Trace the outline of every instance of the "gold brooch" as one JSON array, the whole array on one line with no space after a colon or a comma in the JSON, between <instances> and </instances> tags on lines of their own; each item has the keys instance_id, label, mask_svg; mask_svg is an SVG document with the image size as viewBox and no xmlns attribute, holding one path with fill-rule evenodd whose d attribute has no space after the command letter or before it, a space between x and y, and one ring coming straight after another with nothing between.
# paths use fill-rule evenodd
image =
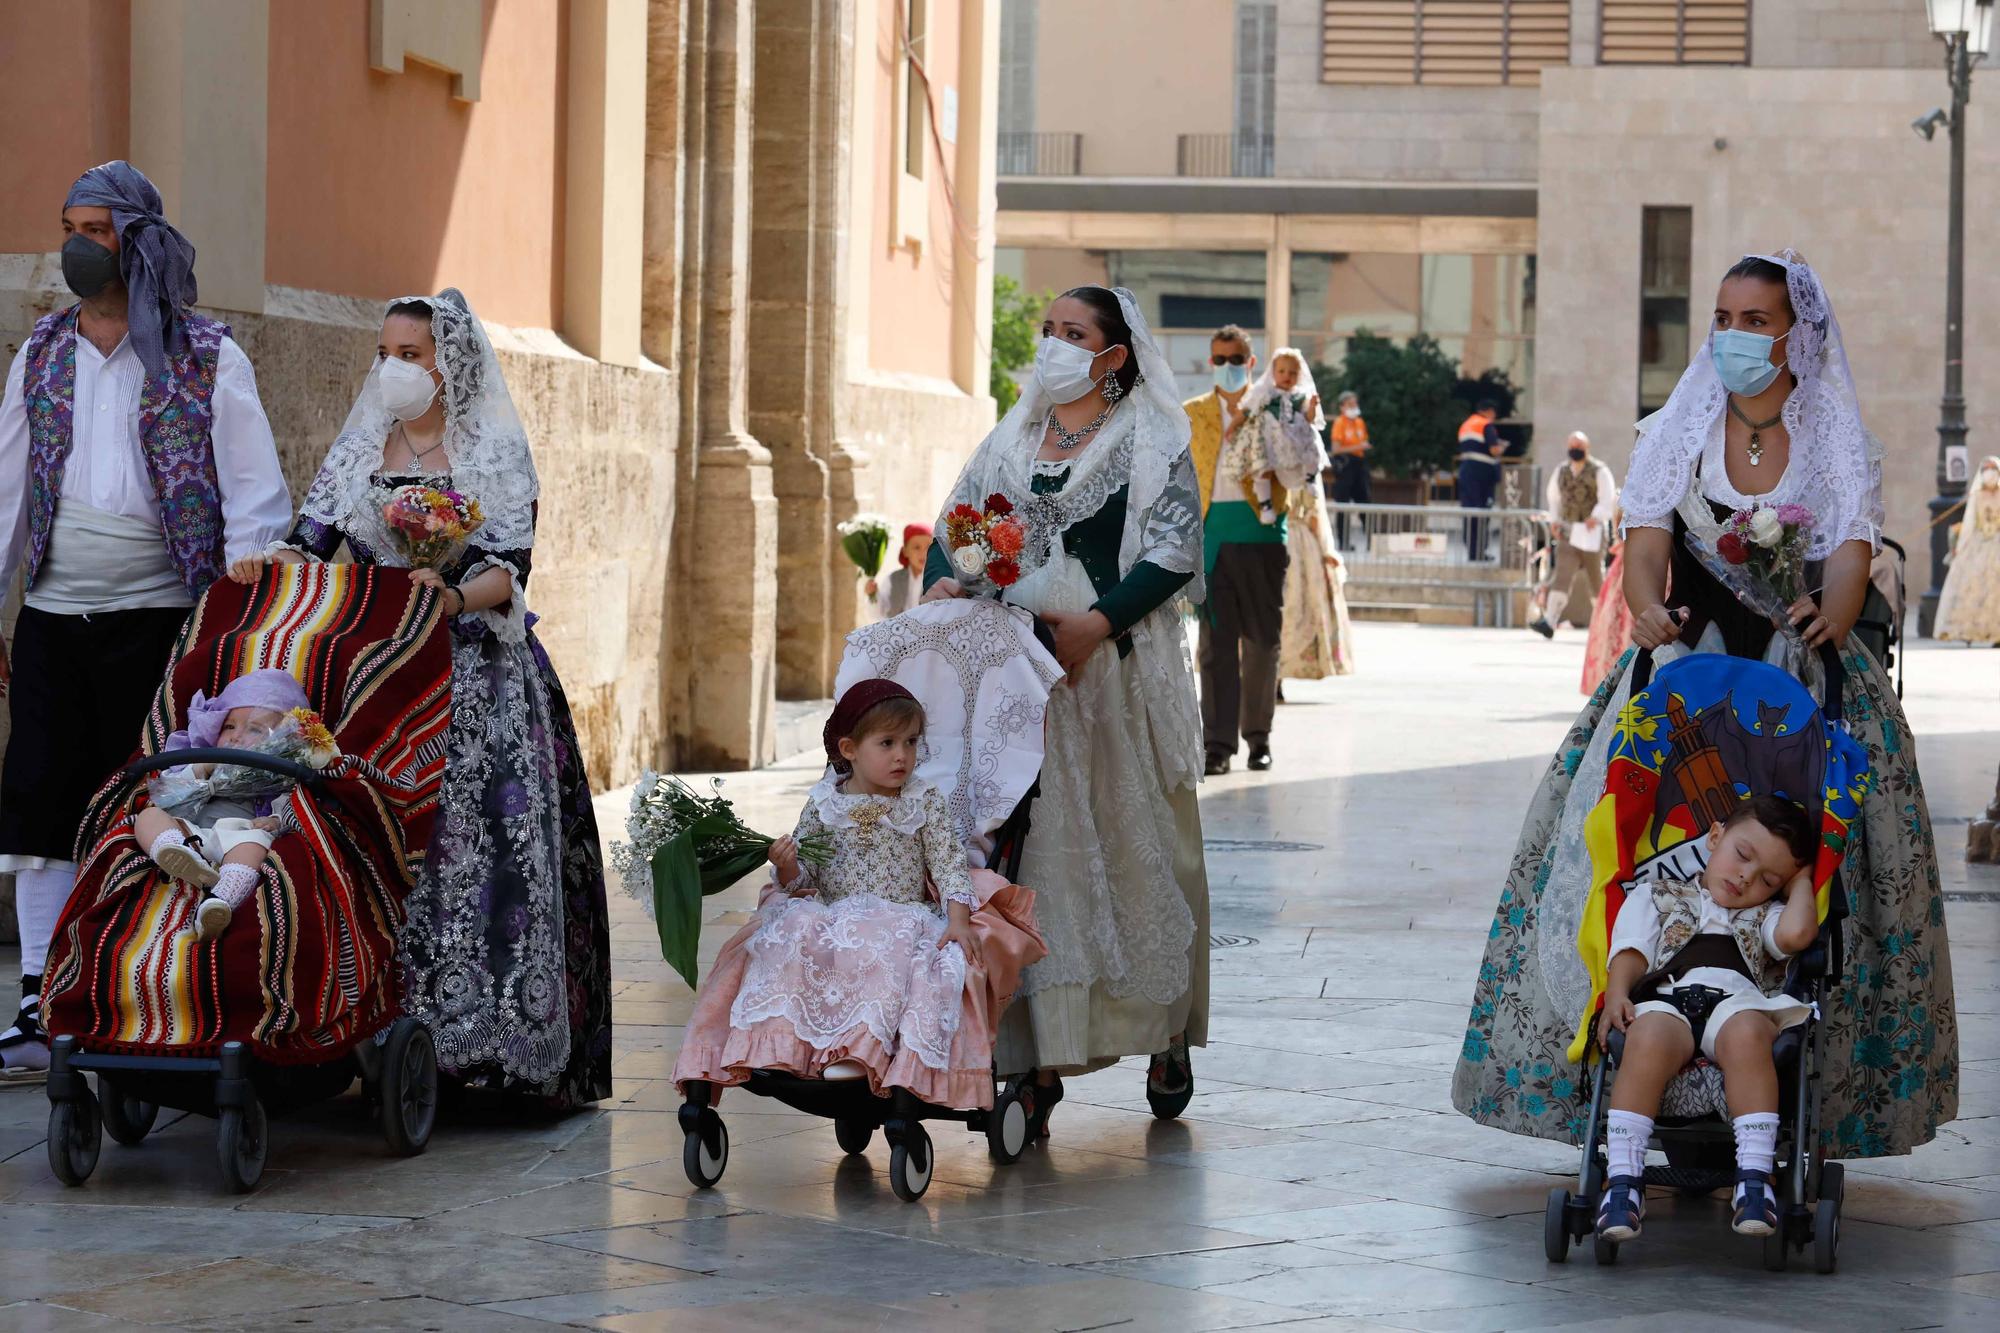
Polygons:
<instances>
[{"instance_id":1,"label":"gold brooch","mask_svg":"<svg viewBox=\"0 0 2000 1333\"><path fill-rule=\"evenodd\" d=\"M856 807L852 812L852 818L859 829L872 832L876 826L888 813L887 808L880 804L872 803Z\"/></svg>"}]
</instances>

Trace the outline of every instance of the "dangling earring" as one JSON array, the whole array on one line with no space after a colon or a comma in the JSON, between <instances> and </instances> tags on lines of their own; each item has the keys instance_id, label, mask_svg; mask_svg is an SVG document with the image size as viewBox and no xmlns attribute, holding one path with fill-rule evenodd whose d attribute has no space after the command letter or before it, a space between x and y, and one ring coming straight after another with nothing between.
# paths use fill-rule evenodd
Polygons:
<instances>
[{"instance_id":1,"label":"dangling earring","mask_svg":"<svg viewBox=\"0 0 2000 1333\"><path fill-rule=\"evenodd\" d=\"M1102 395L1108 405L1115 405L1125 394L1125 390L1114 371L1107 375L1102 390Z\"/></svg>"}]
</instances>

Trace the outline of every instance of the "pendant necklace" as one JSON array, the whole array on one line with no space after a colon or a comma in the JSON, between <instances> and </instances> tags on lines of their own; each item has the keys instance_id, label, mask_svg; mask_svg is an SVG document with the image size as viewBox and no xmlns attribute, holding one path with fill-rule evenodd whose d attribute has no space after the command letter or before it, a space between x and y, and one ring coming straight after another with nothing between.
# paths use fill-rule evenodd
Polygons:
<instances>
[{"instance_id":1,"label":"pendant necklace","mask_svg":"<svg viewBox=\"0 0 2000 1333\"><path fill-rule=\"evenodd\" d=\"M1767 420L1760 422L1753 421L1737 404L1734 397L1727 399L1730 412L1740 421L1751 429L1748 444L1748 460L1753 467L1761 465L1763 451L1760 432L1779 423L1782 417L1782 410Z\"/></svg>"},{"instance_id":2,"label":"pendant necklace","mask_svg":"<svg viewBox=\"0 0 2000 1333\"><path fill-rule=\"evenodd\" d=\"M1091 435L1105 423L1115 404L1108 404L1105 408L1074 433L1064 427L1052 409L1047 420L1048 427L1053 430L1057 438L1054 443L1056 448L1064 452L1072 452L1085 442L1085 438Z\"/></svg>"}]
</instances>

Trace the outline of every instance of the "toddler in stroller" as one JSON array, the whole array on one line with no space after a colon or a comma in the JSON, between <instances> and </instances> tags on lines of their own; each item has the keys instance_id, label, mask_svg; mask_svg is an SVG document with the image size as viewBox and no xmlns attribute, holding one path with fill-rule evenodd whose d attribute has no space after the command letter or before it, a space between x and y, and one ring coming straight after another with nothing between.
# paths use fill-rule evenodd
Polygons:
<instances>
[{"instance_id":1,"label":"toddler in stroller","mask_svg":"<svg viewBox=\"0 0 2000 1333\"><path fill-rule=\"evenodd\" d=\"M251 894L276 834L287 822L274 812L284 793L298 785L291 776L236 764L201 763L160 770L147 782L152 803L136 813L133 833L155 865L177 880L209 893L195 910L197 934L207 940L220 933ZM324 728L297 679L285 670L261 669L235 678L212 700L198 691L189 706L188 726L168 737L167 751L220 748L303 760L311 767L321 767L333 757Z\"/></svg>"},{"instance_id":2,"label":"toddler in stroller","mask_svg":"<svg viewBox=\"0 0 2000 1333\"><path fill-rule=\"evenodd\" d=\"M340 1094L360 1075L379 1107L383 1135L394 1152L421 1152L431 1131L437 1093L434 1048L423 1024L400 1014L396 933L433 824L450 712L450 649L438 595L402 571L354 565L277 566L254 585L217 582L193 608L140 737L140 754L94 796L78 838L79 881L55 928L43 993L51 1037L49 1163L64 1184L80 1185L96 1168L103 1129L122 1145L142 1142L162 1105L217 1117L217 1156L226 1187L245 1192L260 1178L267 1154L266 1114ZM209 763L273 773L288 784L283 825L259 854L231 928L205 937L194 928L202 900L154 860L175 861L160 833L141 783L151 773ZM286 674L329 729L303 728L293 758L264 749L178 748L175 737L221 736L221 720L196 702L245 703L246 680L260 686L246 706L269 707L294 699L272 676Z\"/></svg>"},{"instance_id":3,"label":"toddler in stroller","mask_svg":"<svg viewBox=\"0 0 2000 1333\"><path fill-rule=\"evenodd\" d=\"M1784 1268L1790 1250L1811 1245L1820 1272L1832 1271L1837 1245L1843 1168L1823 1159L1818 1004L1840 972L1840 926L1847 908L1838 873L1870 779L1865 753L1840 725L1840 661L1826 653L1825 711L1799 681L1774 665L1719 654L1695 653L1652 671L1643 657L1611 738L1602 799L1584 822L1590 886L1574 941L1592 991L1568 1057L1580 1065L1598 1047L1578 1190L1552 1189L1545 1214L1546 1257L1561 1263L1574 1239L1593 1234L1598 1263L1615 1263L1619 1245L1639 1234L1647 1185L1667 1185L1695 1195L1730 1186L1734 1231L1763 1238L1767 1267ZM1665 1168L1644 1164L1654 1142L1668 1155Z\"/></svg>"},{"instance_id":4,"label":"toddler in stroller","mask_svg":"<svg viewBox=\"0 0 2000 1333\"><path fill-rule=\"evenodd\" d=\"M919 1121L950 1118L986 1129L994 1156L1010 1161L1025 1147L1027 1118L1020 1087L1009 1086L996 1102L992 1057L994 1030L1023 968L1045 952L1033 922L1032 894L998 873L969 867L968 846L1000 821L978 826L982 804L1003 800L1021 808L1038 763L1042 706L1031 693L1004 695L1000 717L978 694L983 665L1012 687L1045 694L1058 673L1020 617L989 601L926 606L854 636L885 651L886 665L952 646L989 655L984 665L963 661L973 689L909 673L939 704L890 679L868 676L845 689L824 732L829 770L808 796L795 836L773 845L774 874L754 920L725 945L699 992L673 1076L683 1092L684 1166L698 1188L715 1184L727 1163L727 1135L714 1106L723 1087L736 1086L833 1119L842 1149L859 1154L880 1124L891 1146L891 1188L906 1201L924 1193L932 1171L930 1143ZM942 734L936 746L922 742L927 717L982 729L982 736ZM951 627L935 638L920 632L926 627Z\"/></svg>"}]
</instances>

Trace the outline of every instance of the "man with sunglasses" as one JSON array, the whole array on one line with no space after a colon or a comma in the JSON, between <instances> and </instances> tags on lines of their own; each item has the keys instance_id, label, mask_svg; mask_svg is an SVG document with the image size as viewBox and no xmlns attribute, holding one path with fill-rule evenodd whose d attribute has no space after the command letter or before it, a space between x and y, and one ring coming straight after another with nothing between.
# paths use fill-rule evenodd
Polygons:
<instances>
[{"instance_id":1,"label":"man with sunglasses","mask_svg":"<svg viewBox=\"0 0 2000 1333\"><path fill-rule=\"evenodd\" d=\"M1191 451L1203 497L1207 598L1200 629L1201 702L1208 776L1229 773L1241 739L1249 744L1249 767L1260 772L1273 766L1269 740L1277 696L1285 578L1289 561L1284 516L1288 502L1283 487L1272 481L1270 497L1261 497L1250 478L1229 476L1219 465L1228 433L1235 425L1257 361L1247 332L1232 323L1217 330L1211 340L1212 391L1184 403L1191 422Z\"/></svg>"}]
</instances>

